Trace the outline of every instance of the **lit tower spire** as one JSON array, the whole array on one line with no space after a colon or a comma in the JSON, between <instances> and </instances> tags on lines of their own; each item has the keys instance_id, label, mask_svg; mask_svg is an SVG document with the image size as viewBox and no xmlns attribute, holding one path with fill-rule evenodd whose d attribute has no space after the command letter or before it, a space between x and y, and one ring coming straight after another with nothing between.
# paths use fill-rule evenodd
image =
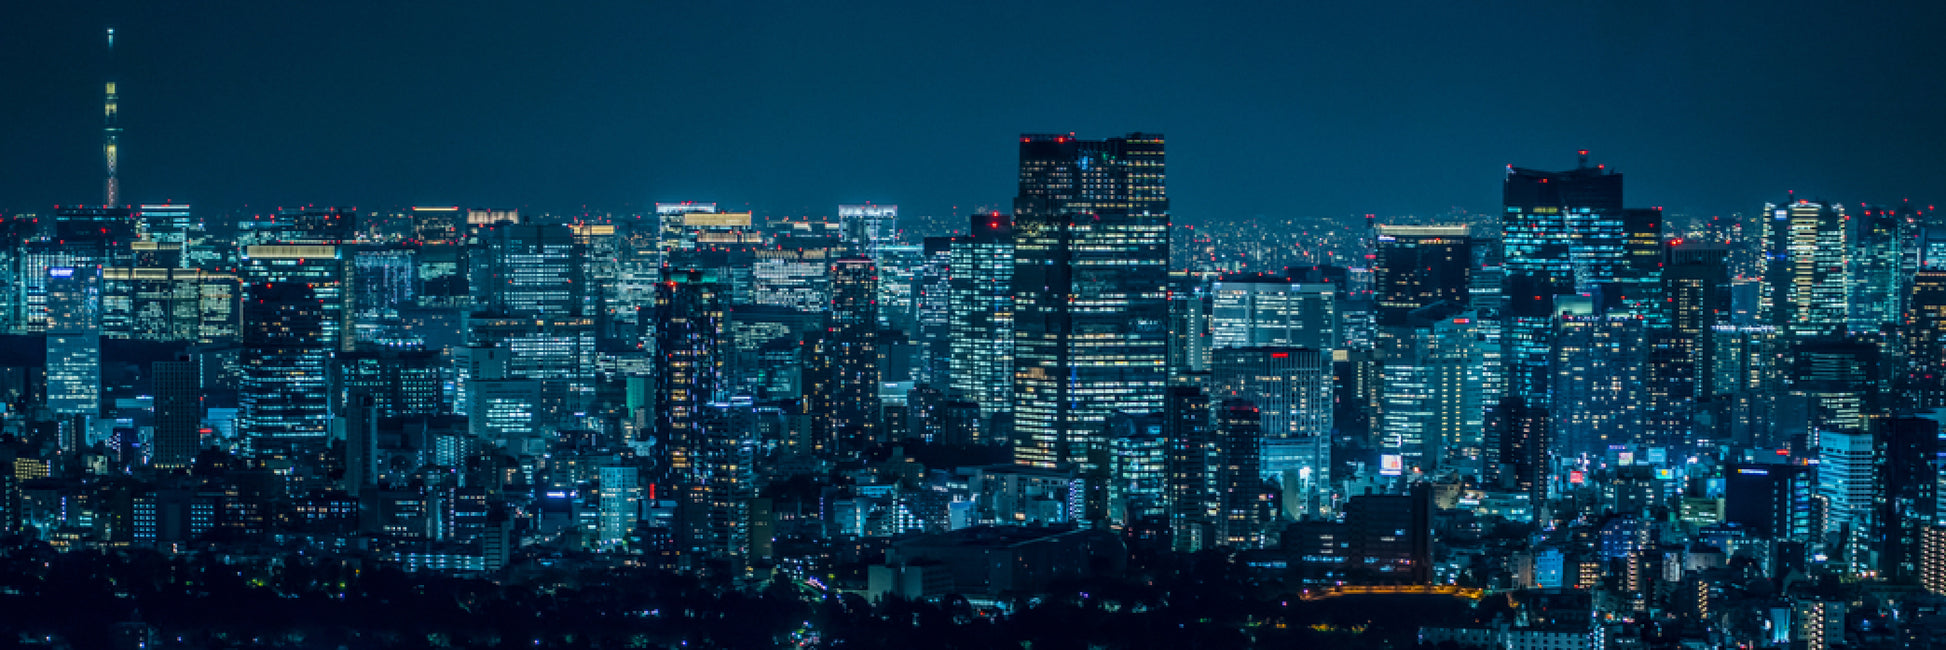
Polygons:
<instances>
[{"instance_id":1,"label":"lit tower spire","mask_svg":"<svg viewBox=\"0 0 1946 650\"><path fill-rule=\"evenodd\" d=\"M106 167L105 204L109 206L117 205L119 198L118 175L118 143L121 129L118 125L118 104L117 85L112 75L115 32L114 28L108 28L106 33L110 62L111 74L105 85L104 110L104 142L103 149Z\"/></svg>"}]
</instances>

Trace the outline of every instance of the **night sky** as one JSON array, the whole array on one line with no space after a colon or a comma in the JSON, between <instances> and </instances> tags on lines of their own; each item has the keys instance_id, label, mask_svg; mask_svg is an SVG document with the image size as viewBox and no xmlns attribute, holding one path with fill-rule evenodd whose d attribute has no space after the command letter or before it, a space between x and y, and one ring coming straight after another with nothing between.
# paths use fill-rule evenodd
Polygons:
<instances>
[{"instance_id":1,"label":"night sky","mask_svg":"<svg viewBox=\"0 0 1946 650\"><path fill-rule=\"evenodd\" d=\"M0 19L0 210L19 211L101 199L99 139L103 28L116 25L122 99L124 195L127 201L191 200L207 213L312 203L380 208L439 203L563 212L632 210L652 201L707 200L770 214L831 214L838 202L898 202L907 214L942 214L1011 201L1016 134L1059 131L1100 138L1142 129L1168 135L1171 193L1178 219L1494 210L1504 165L1567 169L1579 147L1628 176L1629 203L1703 215L1750 209L1787 192L1847 202L1946 201L1946 2L1265 2L783 2L680 0L530 2L8 2Z\"/></svg>"}]
</instances>

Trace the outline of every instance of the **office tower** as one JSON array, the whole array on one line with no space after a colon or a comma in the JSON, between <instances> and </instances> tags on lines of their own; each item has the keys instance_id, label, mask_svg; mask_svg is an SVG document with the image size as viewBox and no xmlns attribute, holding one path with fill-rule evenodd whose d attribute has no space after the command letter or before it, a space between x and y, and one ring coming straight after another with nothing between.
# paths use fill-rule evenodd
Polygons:
<instances>
[{"instance_id":1,"label":"office tower","mask_svg":"<svg viewBox=\"0 0 1946 650\"><path fill-rule=\"evenodd\" d=\"M1914 582L1921 576L1922 560L1921 552L1926 533L1939 522L1939 476L1942 469L1940 453L1946 450L1941 444L1941 422L1936 418L1898 417L1883 421L1882 433L1884 452L1879 461L1880 490L1882 494L1875 517L1875 538L1880 540L1880 567L1893 581Z\"/></svg>"},{"instance_id":2,"label":"office tower","mask_svg":"<svg viewBox=\"0 0 1946 650\"><path fill-rule=\"evenodd\" d=\"M1770 464L1733 464L1724 466L1725 487L1724 520L1744 527L1760 539L1787 540L1806 540L1813 534L1813 498L1816 492L1812 474L1806 466Z\"/></svg>"},{"instance_id":3,"label":"office tower","mask_svg":"<svg viewBox=\"0 0 1946 650\"><path fill-rule=\"evenodd\" d=\"M59 415L99 416L101 411L100 292L100 268L96 266L80 267L55 267L47 270L46 403L50 410Z\"/></svg>"},{"instance_id":4,"label":"office tower","mask_svg":"<svg viewBox=\"0 0 1946 650\"><path fill-rule=\"evenodd\" d=\"M1908 268L1907 245L1914 237L1916 229L1906 213L1896 208L1884 206L1864 206L1855 217L1847 221L1852 231L1848 235L1852 245L1848 327L1853 332L1860 334L1874 332L1899 322L1902 315L1907 279L1911 272Z\"/></svg>"},{"instance_id":5,"label":"office tower","mask_svg":"<svg viewBox=\"0 0 1946 650\"><path fill-rule=\"evenodd\" d=\"M952 288L953 274L950 260L955 237L926 237L922 245L924 260L914 277L913 335L921 349L916 359L915 381L944 389L950 388L952 379L950 362L953 357L952 342ZM1011 265L1010 255L1006 264Z\"/></svg>"},{"instance_id":6,"label":"office tower","mask_svg":"<svg viewBox=\"0 0 1946 650\"><path fill-rule=\"evenodd\" d=\"M1214 481L1218 506L1215 521L1217 544L1241 549L1261 547L1265 525L1269 522L1270 510L1261 470L1262 429L1260 411L1247 400L1224 400L1215 415Z\"/></svg>"},{"instance_id":7,"label":"office tower","mask_svg":"<svg viewBox=\"0 0 1946 650\"><path fill-rule=\"evenodd\" d=\"M420 245L450 245L458 242L465 231L464 215L458 206L412 206L409 211L413 227L413 237Z\"/></svg>"},{"instance_id":8,"label":"office tower","mask_svg":"<svg viewBox=\"0 0 1946 650\"><path fill-rule=\"evenodd\" d=\"M1903 327L1906 386L1905 393L1917 409L1946 408L1946 263L1938 267L1920 270L1915 274L1905 315Z\"/></svg>"},{"instance_id":9,"label":"office tower","mask_svg":"<svg viewBox=\"0 0 1946 650\"><path fill-rule=\"evenodd\" d=\"M1784 379L1789 367L1785 342L1774 327L1763 325L1723 325L1715 327L1715 368L1712 372L1721 407L1712 411L1722 415L1722 424L1728 428L1721 435L1738 446L1779 448L1786 442L1779 434L1779 395L1784 392Z\"/></svg>"},{"instance_id":10,"label":"office tower","mask_svg":"<svg viewBox=\"0 0 1946 650\"><path fill-rule=\"evenodd\" d=\"M670 469L679 479L695 476L695 461L704 437L703 422L706 404L726 398L726 375L728 348L728 291L714 276L698 271L671 271L658 291L654 322L658 324L654 350L661 360L657 381L654 433L659 447L661 466Z\"/></svg>"},{"instance_id":11,"label":"office tower","mask_svg":"<svg viewBox=\"0 0 1946 650\"><path fill-rule=\"evenodd\" d=\"M414 290L418 306L433 308L467 308L473 306L468 248L455 242L422 245L413 252L415 265L414 278L417 283Z\"/></svg>"},{"instance_id":12,"label":"office tower","mask_svg":"<svg viewBox=\"0 0 1946 650\"><path fill-rule=\"evenodd\" d=\"M143 204L136 208L135 217L145 239L150 242L171 243L182 245L188 244L191 235L202 230L201 223L194 218L192 206L185 204Z\"/></svg>"},{"instance_id":13,"label":"office tower","mask_svg":"<svg viewBox=\"0 0 1946 650\"><path fill-rule=\"evenodd\" d=\"M356 243L358 221L355 208L305 206L297 208L280 208L273 219L278 226L275 243L291 244L328 245L332 246Z\"/></svg>"},{"instance_id":14,"label":"office tower","mask_svg":"<svg viewBox=\"0 0 1946 650\"><path fill-rule=\"evenodd\" d=\"M1596 314L1592 297L1566 296L1556 299L1557 319L1553 412L1553 446L1548 453L1561 458L1600 458L1612 448L1642 443L1642 422L1656 415L1644 407L1644 378L1648 352L1646 320L1632 313Z\"/></svg>"},{"instance_id":15,"label":"office tower","mask_svg":"<svg viewBox=\"0 0 1946 650\"><path fill-rule=\"evenodd\" d=\"M1086 474L1097 472L1104 447L1101 424L1109 412L1158 412L1167 383L1169 215L1164 176L1164 140L1159 134L1137 134L1105 140L1082 140L1069 136L1030 135L1022 137L1014 227L1015 376L1013 413L1016 463L1046 468L1074 463Z\"/></svg>"},{"instance_id":16,"label":"office tower","mask_svg":"<svg viewBox=\"0 0 1946 650\"><path fill-rule=\"evenodd\" d=\"M505 225L522 224L523 220L517 209L491 208L471 208L466 211L465 222L469 230Z\"/></svg>"},{"instance_id":17,"label":"office tower","mask_svg":"<svg viewBox=\"0 0 1946 650\"><path fill-rule=\"evenodd\" d=\"M1604 309L1617 308L1642 315L1658 326L1665 321L1658 305L1662 287L1661 280L1665 259L1665 245L1663 241L1663 216L1661 208L1627 208L1622 211L1623 237L1622 256L1608 291L1604 292Z\"/></svg>"},{"instance_id":18,"label":"office tower","mask_svg":"<svg viewBox=\"0 0 1946 650\"><path fill-rule=\"evenodd\" d=\"M1328 352L1306 348L1284 347L1218 348L1213 357L1212 400L1247 400L1260 415L1260 471L1262 480L1274 482L1281 487L1282 516L1293 519L1323 514L1328 500L1323 493L1330 487L1330 460L1333 405L1331 392L1333 385L1332 362Z\"/></svg>"},{"instance_id":19,"label":"office tower","mask_svg":"<svg viewBox=\"0 0 1946 650\"><path fill-rule=\"evenodd\" d=\"M91 269L129 265L134 237L134 225L127 208L97 207L61 207L56 209L50 233L49 225L39 220L25 226L27 239L18 244L15 273L7 274L18 280L12 296L17 333L45 333L49 325L49 290L54 268Z\"/></svg>"},{"instance_id":20,"label":"office tower","mask_svg":"<svg viewBox=\"0 0 1946 650\"><path fill-rule=\"evenodd\" d=\"M1179 552L1193 552L1214 546L1215 479L1213 469L1216 460L1214 428L1208 397L1198 388L1187 386L1171 386L1165 393L1164 423L1167 449L1167 508L1173 549Z\"/></svg>"},{"instance_id":21,"label":"office tower","mask_svg":"<svg viewBox=\"0 0 1946 650\"><path fill-rule=\"evenodd\" d=\"M1786 205L1766 204L1762 214L1767 214L1765 244L1767 264L1765 272L1768 321L1790 337L1828 336L1839 333L1847 324L1850 315L1851 253L1848 218L1840 204L1797 200Z\"/></svg>"},{"instance_id":22,"label":"office tower","mask_svg":"<svg viewBox=\"0 0 1946 650\"><path fill-rule=\"evenodd\" d=\"M779 246L755 250L750 272L752 287L747 304L775 306L819 314L827 309L831 298L829 269L832 259L829 248L820 246L786 248Z\"/></svg>"},{"instance_id":23,"label":"office tower","mask_svg":"<svg viewBox=\"0 0 1946 650\"><path fill-rule=\"evenodd\" d=\"M923 246L886 243L879 247L874 258L878 271L879 326L883 329L917 335L917 301L920 281L930 260L925 254Z\"/></svg>"},{"instance_id":24,"label":"office tower","mask_svg":"<svg viewBox=\"0 0 1946 650\"><path fill-rule=\"evenodd\" d=\"M640 502L643 496L637 468L622 462L599 467L599 522L596 533L596 546L603 549L610 549L622 545L634 531L640 510Z\"/></svg>"},{"instance_id":25,"label":"office tower","mask_svg":"<svg viewBox=\"0 0 1946 650\"><path fill-rule=\"evenodd\" d=\"M102 335L108 338L159 341L186 341L206 343L234 340L238 336L240 288L236 274L187 268L159 268L114 266L102 268Z\"/></svg>"},{"instance_id":26,"label":"office tower","mask_svg":"<svg viewBox=\"0 0 1946 650\"><path fill-rule=\"evenodd\" d=\"M1109 521L1124 527L1164 514L1167 479L1167 439L1164 431L1166 418L1164 413L1138 414L1117 413L1111 415L1106 423L1109 446L1107 498Z\"/></svg>"},{"instance_id":27,"label":"office tower","mask_svg":"<svg viewBox=\"0 0 1946 650\"><path fill-rule=\"evenodd\" d=\"M417 274L418 267L413 250L401 247L379 246L361 247L353 253L353 309L359 314L413 307L416 303L416 291L419 285Z\"/></svg>"},{"instance_id":28,"label":"office tower","mask_svg":"<svg viewBox=\"0 0 1946 650\"><path fill-rule=\"evenodd\" d=\"M842 455L858 454L881 441L878 358L878 338L876 294L877 270L872 260L860 258L839 259L831 266L832 294L827 331L822 340L820 389L812 396L813 404L809 411L816 419L816 438L832 442L831 449Z\"/></svg>"},{"instance_id":29,"label":"office tower","mask_svg":"<svg viewBox=\"0 0 1946 650\"><path fill-rule=\"evenodd\" d=\"M349 495L362 496L365 489L377 487L381 471L378 444L378 414L372 396L354 390L347 399L339 421L343 428L345 469L341 488Z\"/></svg>"},{"instance_id":30,"label":"office tower","mask_svg":"<svg viewBox=\"0 0 1946 650\"><path fill-rule=\"evenodd\" d=\"M1717 327L1728 325L1731 311L1727 262L1728 249L1711 245L1682 244L1669 247L1660 276L1660 326L1653 336L1650 365L1645 380L1651 395L1647 436L1657 445L1669 445L1680 441L1701 444L1724 437L1720 427L1696 427L1701 422L1722 422L1723 403L1716 399L1722 382L1716 377ZM1682 435L1693 431L1701 437Z\"/></svg>"},{"instance_id":31,"label":"office tower","mask_svg":"<svg viewBox=\"0 0 1946 650\"><path fill-rule=\"evenodd\" d=\"M330 417L327 374L332 353L326 328L329 321L326 305L312 285L298 282L267 282L250 285L244 302L241 364L243 373L239 387L240 433L252 448L260 450L295 443L321 442L327 434Z\"/></svg>"},{"instance_id":32,"label":"office tower","mask_svg":"<svg viewBox=\"0 0 1946 650\"><path fill-rule=\"evenodd\" d=\"M1209 288L1198 278L1186 273L1172 272L1172 290L1170 294L1170 348L1168 364L1171 385L1181 385L1188 375L1207 372L1210 364L1210 356L1214 341L1212 327L1212 299Z\"/></svg>"},{"instance_id":33,"label":"office tower","mask_svg":"<svg viewBox=\"0 0 1946 650\"><path fill-rule=\"evenodd\" d=\"M595 400L596 354L597 341L594 318L585 316L549 317L476 314L466 317L465 326L469 345L506 351L507 378L537 381L535 420L537 424L579 428L590 413Z\"/></svg>"},{"instance_id":34,"label":"office tower","mask_svg":"<svg viewBox=\"0 0 1946 650\"><path fill-rule=\"evenodd\" d=\"M1468 303L1476 261L1473 242L1466 225L1432 226L1377 225L1373 268L1373 294L1377 310L1377 324L1381 327L1409 325L1412 311L1443 302L1461 306Z\"/></svg>"},{"instance_id":35,"label":"office tower","mask_svg":"<svg viewBox=\"0 0 1946 650\"><path fill-rule=\"evenodd\" d=\"M1429 484L1422 483L1413 485L1405 495L1360 495L1349 498L1345 505L1344 527L1350 551L1347 559L1370 579L1397 580L1405 584L1429 584L1432 579L1431 549L1433 500Z\"/></svg>"},{"instance_id":36,"label":"office tower","mask_svg":"<svg viewBox=\"0 0 1946 650\"><path fill-rule=\"evenodd\" d=\"M1504 363L1507 370L1506 398L1498 417L1499 474L1503 480L1533 491L1538 500L1547 498L1545 455L1553 447L1548 419L1553 407L1550 392L1556 295L1597 294L1615 278L1624 261L1626 230L1623 222L1622 175L1587 165L1585 150L1579 167L1561 173L1509 167L1503 184L1502 249Z\"/></svg>"},{"instance_id":37,"label":"office tower","mask_svg":"<svg viewBox=\"0 0 1946 650\"><path fill-rule=\"evenodd\" d=\"M472 257L472 285L476 292L476 304L485 305L480 311L507 316L588 316L591 298L584 275L583 250L576 242L572 230L566 226L546 224L506 224L488 227L478 231L483 250Z\"/></svg>"},{"instance_id":38,"label":"office tower","mask_svg":"<svg viewBox=\"0 0 1946 650\"><path fill-rule=\"evenodd\" d=\"M898 205L847 204L838 206L838 211L846 254L873 259L882 263L880 253L882 246L897 244L899 231L897 225Z\"/></svg>"},{"instance_id":39,"label":"office tower","mask_svg":"<svg viewBox=\"0 0 1946 650\"><path fill-rule=\"evenodd\" d=\"M361 394L368 398L378 418L429 418L451 412L450 406L445 403L443 387L445 365L440 351L420 348L367 346L353 351L337 355L336 364L340 386L346 395Z\"/></svg>"},{"instance_id":40,"label":"office tower","mask_svg":"<svg viewBox=\"0 0 1946 650\"><path fill-rule=\"evenodd\" d=\"M163 469L188 468L200 449L199 430L203 414L202 409L200 373L195 362L185 357L174 361L158 361L151 364L154 387L154 424L153 445L150 460L151 466Z\"/></svg>"},{"instance_id":41,"label":"office tower","mask_svg":"<svg viewBox=\"0 0 1946 650\"><path fill-rule=\"evenodd\" d=\"M1013 277L1015 264L1011 217L996 212L972 216L967 236L954 238L950 246L949 315L949 391L952 396L978 404L981 410L981 441L988 443L1005 442L1014 401L1014 314Z\"/></svg>"},{"instance_id":42,"label":"office tower","mask_svg":"<svg viewBox=\"0 0 1946 650\"><path fill-rule=\"evenodd\" d=\"M1802 419L1784 423L1788 431L1815 436L1818 431L1870 431L1870 421L1884 417L1885 380L1890 374L1882 364L1883 355L1876 343L1867 339L1825 337L1801 340L1796 344L1788 396L1803 403Z\"/></svg>"},{"instance_id":43,"label":"office tower","mask_svg":"<svg viewBox=\"0 0 1946 650\"><path fill-rule=\"evenodd\" d=\"M352 335L354 296L347 285L351 276L349 249L327 245L250 245L244 248L241 269L242 282L248 286L268 284L306 284L321 308L324 342L329 350L349 350L355 341Z\"/></svg>"},{"instance_id":44,"label":"office tower","mask_svg":"<svg viewBox=\"0 0 1946 650\"><path fill-rule=\"evenodd\" d=\"M1868 550L1874 530L1875 499L1877 495L1877 486L1873 435L1867 431L1817 431L1817 452L1819 463L1816 470L1817 490L1825 506L1824 519L1826 541L1837 551L1830 554L1842 558L1857 571L1871 568Z\"/></svg>"},{"instance_id":45,"label":"office tower","mask_svg":"<svg viewBox=\"0 0 1946 650\"><path fill-rule=\"evenodd\" d=\"M1231 275L1217 280L1209 290L1210 309L1209 314L1210 344L1212 348L1281 346L1300 347L1326 351L1341 347L1337 310L1338 292L1335 285L1324 283L1299 283L1276 277Z\"/></svg>"}]
</instances>

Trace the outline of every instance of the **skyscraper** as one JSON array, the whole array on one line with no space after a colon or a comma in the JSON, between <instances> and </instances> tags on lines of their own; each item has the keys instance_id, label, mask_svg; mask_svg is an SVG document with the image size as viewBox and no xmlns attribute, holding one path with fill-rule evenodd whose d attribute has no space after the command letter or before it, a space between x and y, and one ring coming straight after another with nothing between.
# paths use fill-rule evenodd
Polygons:
<instances>
[{"instance_id":1,"label":"skyscraper","mask_svg":"<svg viewBox=\"0 0 1946 650\"><path fill-rule=\"evenodd\" d=\"M1216 412L1214 470L1217 508L1215 524L1217 544L1238 548L1258 548L1262 543L1265 524L1269 521L1270 508L1260 470L1262 442L1261 418L1258 409L1248 401L1232 399L1223 402Z\"/></svg>"},{"instance_id":2,"label":"skyscraper","mask_svg":"<svg viewBox=\"0 0 1946 650\"><path fill-rule=\"evenodd\" d=\"M877 291L877 268L871 260L860 258L838 259L832 266L832 299L827 329L823 339L823 357L818 367L826 374L813 398L814 403L810 411L816 420L817 437L833 442L839 454L856 454L881 441L878 356Z\"/></svg>"},{"instance_id":3,"label":"skyscraper","mask_svg":"<svg viewBox=\"0 0 1946 650\"><path fill-rule=\"evenodd\" d=\"M705 406L726 397L727 384L726 365L730 351L727 289L713 276L699 271L672 271L658 287L655 316L656 330L655 352L659 357L655 414L655 430L663 467L669 468L678 480L694 480L700 447L704 440Z\"/></svg>"},{"instance_id":4,"label":"skyscraper","mask_svg":"<svg viewBox=\"0 0 1946 650\"><path fill-rule=\"evenodd\" d=\"M1919 271L1914 278L1904 321L1906 391L1916 409L1946 408L1946 263L1939 267Z\"/></svg>"},{"instance_id":5,"label":"skyscraper","mask_svg":"<svg viewBox=\"0 0 1946 650\"><path fill-rule=\"evenodd\" d=\"M1373 275L1373 292L1377 308L1377 324L1382 327L1408 325L1411 311L1443 302L1462 307L1468 303L1472 275L1476 262L1468 226L1431 226L1377 225Z\"/></svg>"},{"instance_id":6,"label":"skyscraper","mask_svg":"<svg viewBox=\"0 0 1946 650\"><path fill-rule=\"evenodd\" d=\"M1850 316L1851 276L1849 226L1842 205L1802 200L1784 205L1766 204L1762 214L1767 215L1765 245L1767 264L1765 274L1771 323L1791 337L1829 336L1846 327Z\"/></svg>"},{"instance_id":7,"label":"skyscraper","mask_svg":"<svg viewBox=\"0 0 1946 650\"><path fill-rule=\"evenodd\" d=\"M1335 285L1327 283L1300 283L1281 278L1261 276L1228 276L1216 281L1210 290L1211 303L1209 321L1212 348L1274 346L1300 347L1328 351L1341 346L1337 309L1339 293Z\"/></svg>"},{"instance_id":8,"label":"skyscraper","mask_svg":"<svg viewBox=\"0 0 1946 650\"><path fill-rule=\"evenodd\" d=\"M1276 482L1282 489L1283 516L1294 519L1322 514L1328 501L1320 493L1329 487L1332 420L1332 364L1329 352L1315 349L1290 347L1219 348L1214 354L1212 392L1216 400L1246 400L1260 413L1260 471L1263 480Z\"/></svg>"},{"instance_id":9,"label":"skyscraper","mask_svg":"<svg viewBox=\"0 0 1946 650\"><path fill-rule=\"evenodd\" d=\"M952 238L949 255L949 372L951 397L972 402L980 406L982 442L1005 441L1013 406L1014 358L1014 306L1013 285L1014 264L1012 218L996 212L972 216L967 236Z\"/></svg>"},{"instance_id":10,"label":"skyscraper","mask_svg":"<svg viewBox=\"0 0 1946 650\"><path fill-rule=\"evenodd\" d=\"M1585 150L1578 168L1560 173L1509 167L1503 185L1502 287L1507 393L1495 429L1503 438L1496 446L1501 452L1501 476L1544 499L1546 495L1546 450L1553 449L1548 419L1553 407L1550 392L1556 295L1599 294L1614 280L1624 261L1626 230L1623 219L1622 175L1587 163Z\"/></svg>"},{"instance_id":11,"label":"skyscraper","mask_svg":"<svg viewBox=\"0 0 1946 650\"><path fill-rule=\"evenodd\" d=\"M155 424L150 465L159 468L187 468L199 450L199 427L202 415L200 374L194 361L184 358L172 361L157 361L151 365L155 389L154 400Z\"/></svg>"},{"instance_id":12,"label":"skyscraper","mask_svg":"<svg viewBox=\"0 0 1946 650\"><path fill-rule=\"evenodd\" d=\"M1014 414L1016 463L1047 468L1072 463L1087 473L1097 470L1106 449L1102 423L1110 412L1160 412L1167 382L1169 205L1165 189L1164 142L1160 135L1139 133L1105 140L1085 140L1059 135L1023 135L1020 145L1019 194L1015 202L1014 246L1015 351Z\"/></svg>"},{"instance_id":13,"label":"skyscraper","mask_svg":"<svg viewBox=\"0 0 1946 650\"><path fill-rule=\"evenodd\" d=\"M92 265L81 267L55 267L47 270L47 405L53 412L63 415L99 416L101 407L100 298L100 267Z\"/></svg>"},{"instance_id":14,"label":"skyscraper","mask_svg":"<svg viewBox=\"0 0 1946 650\"><path fill-rule=\"evenodd\" d=\"M266 282L251 285L243 307L242 374L239 395L241 433L254 449L273 448L293 443L320 442L328 433L330 418L327 374L332 352L326 332L327 308L317 292L308 284L296 282Z\"/></svg>"}]
</instances>

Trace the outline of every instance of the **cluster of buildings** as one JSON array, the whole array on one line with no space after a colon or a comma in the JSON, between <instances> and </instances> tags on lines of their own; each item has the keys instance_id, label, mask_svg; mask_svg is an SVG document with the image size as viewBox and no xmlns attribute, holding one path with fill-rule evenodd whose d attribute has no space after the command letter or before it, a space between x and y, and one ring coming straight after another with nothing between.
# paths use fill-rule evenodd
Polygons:
<instances>
[{"instance_id":1,"label":"cluster of buildings","mask_svg":"<svg viewBox=\"0 0 1946 650\"><path fill-rule=\"evenodd\" d=\"M1922 208L1791 200L1692 233L1667 227L1661 209L1627 207L1621 175L1585 161L1565 172L1507 168L1503 212L1486 224L1372 223L1355 250L1303 257L1354 262L1240 272L1220 250L1226 234L1172 229L1162 136L1138 133L1095 141L1062 134L1022 135L1013 210L978 213L952 236L909 238L893 205L839 205L836 218L768 218L707 203L658 204L653 214L565 218L437 205L378 215L341 207L294 207L207 229L186 204L79 206L0 218L0 524L64 548L309 549L434 570L490 574L534 557L640 564L755 581L781 576L818 588L997 599L1124 561L1130 545L1183 553L1217 550L1322 595L1348 587L1531 591L1587 617L1433 633L1438 640L1566 637L1604 645L1651 625L1715 643L1839 642L1877 607L1946 592L1946 521L1937 484L1946 393L1946 223ZM1172 239L1196 248L1172 262Z\"/></svg>"}]
</instances>

